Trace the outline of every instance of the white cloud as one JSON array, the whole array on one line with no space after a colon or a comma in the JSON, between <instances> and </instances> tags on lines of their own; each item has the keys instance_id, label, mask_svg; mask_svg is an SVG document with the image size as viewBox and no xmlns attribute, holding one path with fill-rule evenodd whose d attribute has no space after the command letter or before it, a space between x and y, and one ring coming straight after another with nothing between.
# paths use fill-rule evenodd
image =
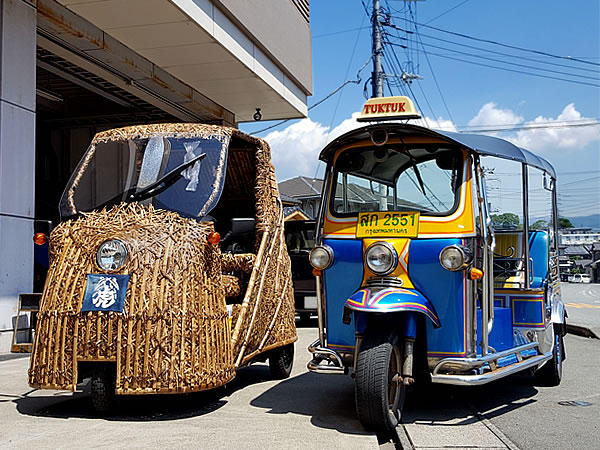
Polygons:
<instances>
[{"instance_id":1,"label":"white cloud","mask_svg":"<svg viewBox=\"0 0 600 450\"><path fill-rule=\"evenodd\" d=\"M484 104L475 117L469 121L468 125L471 127L484 126L515 125L523 122L524 118L516 114L511 109L499 109L494 101Z\"/></svg>"},{"instance_id":2,"label":"white cloud","mask_svg":"<svg viewBox=\"0 0 600 450\"><path fill-rule=\"evenodd\" d=\"M515 132L489 132L485 134L499 135L519 146L535 152L548 155L561 153L565 151L575 151L582 148L595 141L600 141L600 127L568 127L556 128L522 129ZM509 109L499 109L495 103L491 102L484 105L473 119L469 122L469 126L494 127L505 125L520 125L524 128L549 125L556 126L573 124L573 121L595 121L595 119L583 117L573 103L567 105L556 118L540 116L530 121L525 121L523 117L518 115Z\"/></svg>"},{"instance_id":3,"label":"white cloud","mask_svg":"<svg viewBox=\"0 0 600 450\"><path fill-rule=\"evenodd\" d=\"M360 112L356 112L332 129L309 118L301 120L280 131L273 131L264 138L270 144L277 177L280 181L300 175L313 177L319 164L318 155L325 145L337 137L364 124L355 121ZM488 132L487 134L498 135L520 146L546 156L561 155L568 151L575 151L600 140L600 126L585 127L526 129L513 132ZM548 123L558 125L587 119L578 112L573 104L568 104L556 118L539 116L529 122L510 109L500 109L494 101L483 105L477 114L467 124L472 127L491 128L506 125L536 126ZM425 117L420 121L411 122L447 131L456 131L455 125L452 121L441 118L436 119Z\"/></svg>"},{"instance_id":4,"label":"white cloud","mask_svg":"<svg viewBox=\"0 0 600 450\"><path fill-rule=\"evenodd\" d=\"M520 146L538 152L550 154L567 151L575 151L582 148L595 141L600 141L600 127L596 126L584 127L547 128L539 129L527 129L518 131L515 136L510 136L510 140ZM594 119L584 117L576 109L573 103L566 106L556 119L547 117L540 116L536 117L533 121L525 122L524 126L533 126L545 124L558 125L564 125L573 124L573 121L581 121L587 119L594 122Z\"/></svg>"},{"instance_id":5,"label":"white cloud","mask_svg":"<svg viewBox=\"0 0 600 450\"><path fill-rule=\"evenodd\" d=\"M280 131L273 131L263 138L270 144L273 162L276 170L277 179L280 181L294 177L299 175L313 177L319 163L318 156L325 145L337 137L362 125L355 120L359 112L354 112L352 117L343 121L337 126L332 129L318 122L314 122L309 118L301 120Z\"/></svg>"}]
</instances>

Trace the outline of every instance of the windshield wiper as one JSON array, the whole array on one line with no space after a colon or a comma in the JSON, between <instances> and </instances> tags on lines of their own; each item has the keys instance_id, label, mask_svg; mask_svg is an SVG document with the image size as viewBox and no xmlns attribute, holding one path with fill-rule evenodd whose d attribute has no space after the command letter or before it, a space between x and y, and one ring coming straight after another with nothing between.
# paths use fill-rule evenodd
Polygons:
<instances>
[{"instance_id":1,"label":"windshield wiper","mask_svg":"<svg viewBox=\"0 0 600 450\"><path fill-rule=\"evenodd\" d=\"M407 149L406 153L410 160L417 179L419 183L419 185L425 197L427 197L424 184L419 170L417 166L417 164L416 160L413 155L412 156L408 150Z\"/></svg>"},{"instance_id":2,"label":"windshield wiper","mask_svg":"<svg viewBox=\"0 0 600 450\"><path fill-rule=\"evenodd\" d=\"M159 194L183 177L182 172L186 169L202 159L207 155L204 153L195 157L172 170L156 181L145 187L137 192L130 194L125 197L125 201L130 202L143 200Z\"/></svg>"}]
</instances>

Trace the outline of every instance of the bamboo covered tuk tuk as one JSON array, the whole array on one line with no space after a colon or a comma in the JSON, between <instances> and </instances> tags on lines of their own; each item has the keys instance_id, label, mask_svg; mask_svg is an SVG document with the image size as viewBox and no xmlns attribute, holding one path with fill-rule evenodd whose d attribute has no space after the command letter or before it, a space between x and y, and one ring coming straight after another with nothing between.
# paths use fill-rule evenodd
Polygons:
<instances>
[{"instance_id":1,"label":"bamboo covered tuk tuk","mask_svg":"<svg viewBox=\"0 0 600 450\"><path fill-rule=\"evenodd\" d=\"M62 223L55 228L50 237L50 265L41 303L28 380L34 388L75 390L77 383L87 376L92 376L92 396L101 408L105 390L119 394L179 393L216 388L234 379L236 369L257 359L269 359L272 375L281 378L289 375L296 337L290 264L283 235L283 212L267 143L232 128L195 124L162 124L121 128L98 133L74 173L61 200ZM111 262L125 260L119 268Z\"/></svg>"}]
</instances>

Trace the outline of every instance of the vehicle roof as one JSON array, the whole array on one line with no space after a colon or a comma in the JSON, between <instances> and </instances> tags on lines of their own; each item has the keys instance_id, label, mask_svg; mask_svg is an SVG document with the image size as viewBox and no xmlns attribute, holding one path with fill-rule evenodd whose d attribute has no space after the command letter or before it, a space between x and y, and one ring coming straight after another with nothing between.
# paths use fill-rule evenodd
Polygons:
<instances>
[{"instance_id":1,"label":"vehicle roof","mask_svg":"<svg viewBox=\"0 0 600 450\"><path fill-rule=\"evenodd\" d=\"M415 125L400 123L388 123L382 124L372 124L352 130L337 138L327 145L320 154L320 160L327 162L331 160L336 149L343 145L347 145L360 140L369 139L369 130L384 129L391 135L418 135L426 137L436 137L451 143L457 144L477 154L496 157L521 162L541 170L549 174L552 178L556 178L555 168L545 159L536 155L530 151L517 146L503 139L485 135L460 133L434 130Z\"/></svg>"}]
</instances>

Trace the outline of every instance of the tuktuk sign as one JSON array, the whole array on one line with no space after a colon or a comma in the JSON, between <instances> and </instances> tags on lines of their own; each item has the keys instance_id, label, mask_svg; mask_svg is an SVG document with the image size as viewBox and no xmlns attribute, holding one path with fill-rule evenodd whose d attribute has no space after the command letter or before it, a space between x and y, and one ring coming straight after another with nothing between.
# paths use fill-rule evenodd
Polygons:
<instances>
[{"instance_id":1,"label":"tuktuk sign","mask_svg":"<svg viewBox=\"0 0 600 450\"><path fill-rule=\"evenodd\" d=\"M376 121L400 119L414 119L422 117L417 112L411 99L403 96L385 97L372 98L366 101L361 114L356 121Z\"/></svg>"}]
</instances>

